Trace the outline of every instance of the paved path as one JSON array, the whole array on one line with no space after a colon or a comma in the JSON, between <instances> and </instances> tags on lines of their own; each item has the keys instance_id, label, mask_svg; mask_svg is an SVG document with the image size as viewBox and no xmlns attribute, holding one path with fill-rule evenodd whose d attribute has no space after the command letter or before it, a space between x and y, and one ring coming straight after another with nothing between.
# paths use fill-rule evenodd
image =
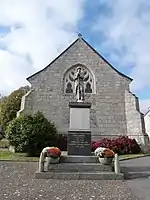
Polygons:
<instances>
[{"instance_id":1,"label":"paved path","mask_svg":"<svg viewBox=\"0 0 150 200\"><path fill-rule=\"evenodd\" d=\"M150 200L150 157L142 157L144 158L130 159L132 160L121 161L121 167L124 173L125 173L126 183L129 188L131 188L131 190L139 199L140 200Z\"/></svg>"},{"instance_id":2,"label":"paved path","mask_svg":"<svg viewBox=\"0 0 150 200\"><path fill-rule=\"evenodd\" d=\"M33 163L29 162L30 163L23 162L19 163L13 162L4 162L0 161L0 200L6 200L4 199L11 200L138 200L132 193L130 189L128 189L124 181L98 181L80 180L82 181L76 180L40 180L34 179L34 174L37 169L37 163Z\"/></svg>"}]
</instances>

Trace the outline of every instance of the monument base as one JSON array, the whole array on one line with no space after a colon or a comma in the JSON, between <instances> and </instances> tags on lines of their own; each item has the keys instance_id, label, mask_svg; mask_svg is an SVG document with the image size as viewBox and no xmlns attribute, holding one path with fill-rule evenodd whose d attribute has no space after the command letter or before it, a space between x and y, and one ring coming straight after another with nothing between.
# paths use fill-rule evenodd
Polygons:
<instances>
[{"instance_id":1,"label":"monument base","mask_svg":"<svg viewBox=\"0 0 150 200\"><path fill-rule=\"evenodd\" d=\"M35 174L35 178L38 179L53 179L72 180L123 180L124 178L124 174L122 173L116 173L115 174L113 162L112 165L103 165L99 163L99 160L97 156L70 156L66 154L68 152L62 152L62 156L59 164L50 164L48 168L46 166L43 173L38 171Z\"/></svg>"},{"instance_id":2,"label":"monument base","mask_svg":"<svg viewBox=\"0 0 150 200\"><path fill-rule=\"evenodd\" d=\"M90 121L90 111L91 103L85 102L71 102L69 103L70 111L70 119L68 135L68 155L75 155L90 156L91 154L91 140Z\"/></svg>"},{"instance_id":3,"label":"monument base","mask_svg":"<svg viewBox=\"0 0 150 200\"><path fill-rule=\"evenodd\" d=\"M122 180L124 179L124 175L122 173L106 172L73 172L75 173L69 172L39 172L37 171L35 175L35 178L38 179L50 179L67 180Z\"/></svg>"},{"instance_id":4,"label":"monument base","mask_svg":"<svg viewBox=\"0 0 150 200\"><path fill-rule=\"evenodd\" d=\"M75 131L72 130L68 131L68 145L67 147L68 155L73 155L90 156L91 154L91 132L89 131L82 131L84 130L80 131Z\"/></svg>"}]
</instances>

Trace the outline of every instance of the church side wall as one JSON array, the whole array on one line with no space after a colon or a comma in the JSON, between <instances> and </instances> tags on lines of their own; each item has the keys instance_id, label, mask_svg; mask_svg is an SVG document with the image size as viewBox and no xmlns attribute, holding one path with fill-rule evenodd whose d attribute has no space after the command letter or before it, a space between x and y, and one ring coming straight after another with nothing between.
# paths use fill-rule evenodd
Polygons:
<instances>
[{"instance_id":1,"label":"church side wall","mask_svg":"<svg viewBox=\"0 0 150 200\"><path fill-rule=\"evenodd\" d=\"M150 141L150 117L149 113L147 113L144 118L145 122L145 127L147 135L148 133L149 139Z\"/></svg>"},{"instance_id":2,"label":"church side wall","mask_svg":"<svg viewBox=\"0 0 150 200\"><path fill-rule=\"evenodd\" d=\"M33 93L34 95L34 90L32 89L29 91L22 97L20 110L17 112L17 117L19 117L21 113L27 114L31 113L32 115L33 105L34 96Z\"/></svg>"},{"instance_id":3,"label":"church side wall","mask_svg":"<svg viewBox=\"0 0 150 200\"><path fill-rule=\"evenodd\" d=\"M126 90L125 92L126 108L127 127L127 129L128 134L131 138L135 138L140 144L147 144L148 140L148 137L146 133L145 132L145 128L144 117L142 113L140 112L139 107L139 102L137 97L130 92Z\"/></svg>"}]
</instances>

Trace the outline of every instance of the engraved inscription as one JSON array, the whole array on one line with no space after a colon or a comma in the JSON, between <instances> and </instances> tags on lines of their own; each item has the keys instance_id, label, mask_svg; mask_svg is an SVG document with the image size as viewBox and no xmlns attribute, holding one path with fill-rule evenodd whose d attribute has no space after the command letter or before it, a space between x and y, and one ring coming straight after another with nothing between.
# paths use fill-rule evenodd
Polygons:
<instances>
[{"instance_id":1,"label":"engraved inscription","mask_svg":"<svg viewBox=\"0 0 150 200\"><path fill-rule=\"evenodd\" d=\"M90 155L91 153L91 133L69 133L68 136L68 155Z\"/></svg>"}]
</instances>

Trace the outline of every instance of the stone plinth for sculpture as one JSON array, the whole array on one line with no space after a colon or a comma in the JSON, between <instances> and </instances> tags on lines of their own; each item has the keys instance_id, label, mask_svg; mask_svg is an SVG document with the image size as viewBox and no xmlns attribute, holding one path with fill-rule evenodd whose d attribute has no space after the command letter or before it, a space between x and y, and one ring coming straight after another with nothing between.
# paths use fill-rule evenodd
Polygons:
<instances>
[{"instance_id":1,"label":"stone plinth for sculpture","mask_svg":"<svg viewBox=\"0 0 150 200\"><path fill-rule=\"evenodd\" d=\"M68 134L68 155L79 155L90 156L91 154L91 139L90 120L90 109L91 105L90 103L82 102L72 102L69 104L70 110L70 122Z\"/></svg>"},{"instance_id":2,"label":"stone plinth for sculpture","mask_svg":"<svg viewBox=\"0 0 150 200\"><path fill-rule=\"evenodd\" d=\"M77 71L74 78L75 84L76 101L75 102L71 102L69 103L70 113L70 121L68 135L68 155L79 155L90 156L91 154L91 139L90 120L90 113L91 103L87 102L84 101L84 77L83 72L82 72L80 67L77 67Z\"/></svg>"}]
</instances>

